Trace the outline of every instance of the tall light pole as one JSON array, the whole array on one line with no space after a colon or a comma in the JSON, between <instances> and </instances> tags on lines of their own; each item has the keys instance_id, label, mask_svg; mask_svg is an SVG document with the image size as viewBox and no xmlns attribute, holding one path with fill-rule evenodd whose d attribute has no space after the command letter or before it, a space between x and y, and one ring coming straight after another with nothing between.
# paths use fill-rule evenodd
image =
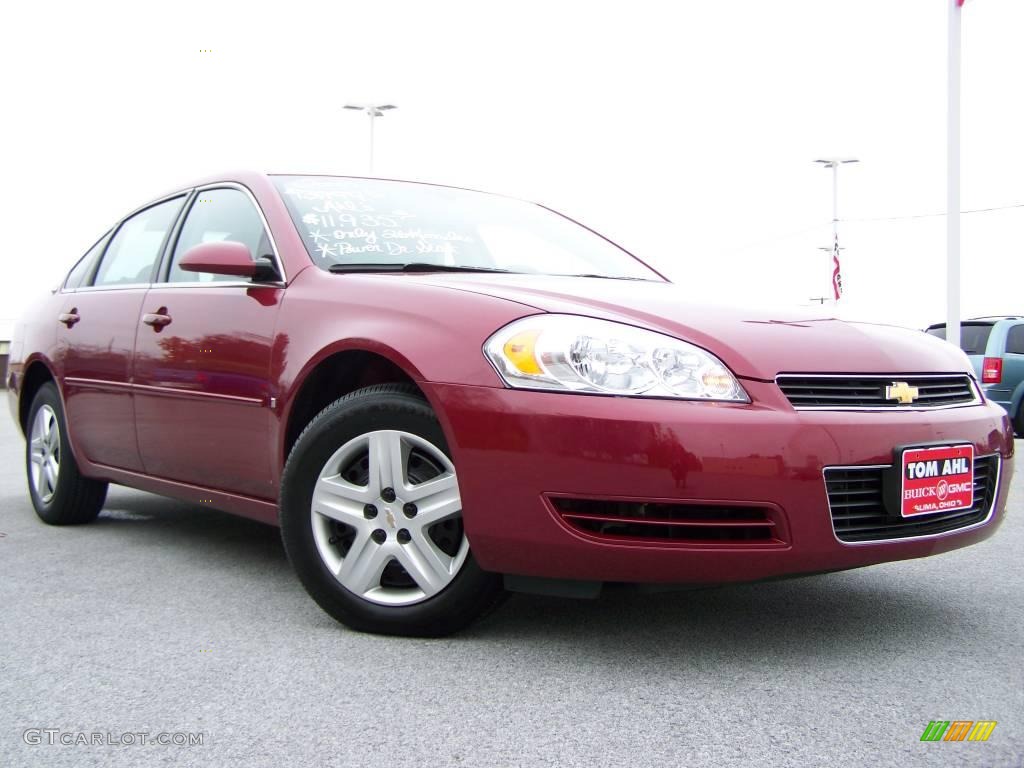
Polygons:
<instances>
[{"instance_id":1,"label":"tall light pole","mask_svg":"<svg viewBox=\"0 0 1024 768\"><path fill-rule=\"evenodd\" d=\"M961 8L965 0L946 0L949 9L948 22L948 91L947 158L947 286L946 340L959 347L960 341L960 125Z\"/></svg>"},{"instance_id":2,"label":"tall light pole","mask_svg":"<svg viewBox=\"0 0 1024 768\"><path fill-rule=\"evenodd\" d=\"M829 158L815 160L814 162L822 164L824 168L831 169L833 178L833 215L832 219L833 231L833 247L821 250L826 250L838 256L838 224L839 220L838 213L838 170L840 165L860 162L853 158ZM829 283L832 284L833 274L833 270L832 263L829 261Z\"/></svg>"},{"instance_id":3,"label":"tall light pole","mask_svg":"<svg viewBox=\"0 0 1024 768\"><path fill-rule=\"evenodd\" d=\"M344 109L357 110L364 111L370 118L369 162L369 175L373 175L374 155L374 122L377 117L383 116L383 111L388 110L396 109L397 105L387 104L382 105L364 104L345 104Z\"/></svg>"}]
</instances>

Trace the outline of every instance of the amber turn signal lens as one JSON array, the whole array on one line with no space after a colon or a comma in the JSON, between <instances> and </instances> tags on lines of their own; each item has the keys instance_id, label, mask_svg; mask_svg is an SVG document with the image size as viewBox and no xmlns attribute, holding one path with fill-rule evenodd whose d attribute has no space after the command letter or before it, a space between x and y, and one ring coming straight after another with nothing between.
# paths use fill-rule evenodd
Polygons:
<instances>
[{"instance_id":1,"label":"amber turn signal lens","mask_svg":"<svg viewBox=\"0 0 1024 768\"><path fill-rule=\"evenodd\" d=\"M536 340L540 334L540 330L528 330L517 334L508 340L503 347L503 351L508 361L512 363L519 372L526 374L539 375L543 373L535 354Z\"/></svg>"},{"instance_id":2,"label":"amber turn signal lens","mask_svg":"<svg viewBox=\"0 0 1024 768\"><path fill-rule=\"evenodd\" d=\"M703 383L707 391L715 395L724 395L732 392L734 388L734 379L730 374L725 373L705 372L702 378Z\"/></svg>"}]
</instances>

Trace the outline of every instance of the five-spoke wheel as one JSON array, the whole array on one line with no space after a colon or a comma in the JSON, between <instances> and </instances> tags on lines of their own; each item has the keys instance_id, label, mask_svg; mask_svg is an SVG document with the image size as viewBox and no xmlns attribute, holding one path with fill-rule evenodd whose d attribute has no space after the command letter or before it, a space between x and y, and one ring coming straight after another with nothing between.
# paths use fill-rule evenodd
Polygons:
<instances>
[{"instance_id":1,"label":"five-spoke wheel","mask_svg":"<svg viewBox=\"0 0 1024 768\"><path fill-rule=\"evenodd\" d=\"M371 602L387 605L407 605L427 599L447 587L459 571L470 549L461 523L461 504L454 465L440 449L412 433L393 430L378 430L351 439L332 455L318 475L311 503L312 526L317 549L327 567L345 588Z\"/></svg>"},{"instance_id":2,"label":"five-spoke wheel","mask_svg":"<svg viewBox=\"0 0 1024 768\"><path fill-rule=\"evenodd\" d=\"M457 473L437 417L416 390L402 385L374 385L341 398L319 414L296 441L284 471L281 499L282 536L288 556L309 594L332 616L358 630L429 636L453 633L493 606L502 594L500 576L482 571L475 562L464 526Z\"/></svg>"},{"instance_id":3,"label":"five-spoke wheel","mask_svg":"<svg viewBox=\"0 0 1024 768\"><path fill-rule=\"evenodd\" d=\"M60 469L60 430L55 411L50 405L44 403L37 410L33 419L29 437L29 479L34 491L44 503L49 503L56 491Z\"/></svg>"}]
</instances>

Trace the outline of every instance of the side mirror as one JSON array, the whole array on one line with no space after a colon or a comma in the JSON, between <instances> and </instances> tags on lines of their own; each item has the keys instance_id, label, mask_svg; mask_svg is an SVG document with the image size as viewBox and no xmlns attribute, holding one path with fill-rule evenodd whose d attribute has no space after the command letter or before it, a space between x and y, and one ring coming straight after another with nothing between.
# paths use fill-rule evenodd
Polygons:
<instances>
[{"instance_id":1,"label":"side mirror","mask_svg":"<svg viewBox=\"0 0 1024 768\"><path fill-rule=\"evenodd\" d=\"M263 258L255 262L248 247L241 243L233 241L215 241L196 245L187 250L178 263L179 268L186 271L243 277L259 280L270 280L280 278L271 260Z\"/></svg>"}]
</instances>

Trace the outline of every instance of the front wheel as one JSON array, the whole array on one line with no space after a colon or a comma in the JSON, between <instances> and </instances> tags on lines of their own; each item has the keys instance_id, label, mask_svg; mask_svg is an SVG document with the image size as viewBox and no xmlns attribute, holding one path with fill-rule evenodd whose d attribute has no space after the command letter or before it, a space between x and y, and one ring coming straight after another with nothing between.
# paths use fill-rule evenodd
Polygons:
<instances>
[{"instance_id":1,"label":"front wheel","mask_svg":"<svg viewBox=\"0 0 1024 768\"><path fill-rule=\"evenodd\" d=\"M492 607L502 595L500 576L482 571L473 559L463 525L457 473L435 414L412 388L399 385L375 385L343 397L318 414L297 441L284 470L281 498L281 529L286 552L307 591L324 610L342 623L360 631L417 636L440 636L459 630Z\"/></svg>"}]
</instances>

